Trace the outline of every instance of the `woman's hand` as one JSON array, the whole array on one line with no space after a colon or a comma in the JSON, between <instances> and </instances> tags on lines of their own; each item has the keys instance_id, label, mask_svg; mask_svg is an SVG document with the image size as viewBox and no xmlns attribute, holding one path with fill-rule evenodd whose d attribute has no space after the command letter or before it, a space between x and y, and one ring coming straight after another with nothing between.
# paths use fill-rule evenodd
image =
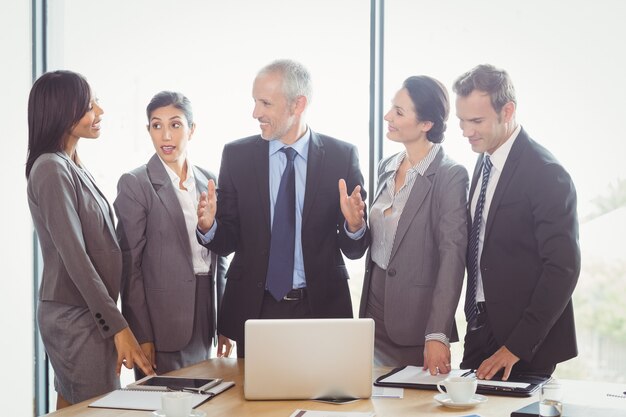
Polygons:
<instances>
[{"instance_id":1,"label":"woman's hand","mask_svg":"<svg viewBox=\"0 0 626 417\"><path fill-rule=\"evenodd\" d=\"M127 369L132 369L135 365L138 366L145 375L154 375L154 371L151 366L151 364L142 350L130 328L126 327L114 335L114 341L117 353L116 373L119 377L121 370L122 363Z\"/></svg>"},{"instance_id":2,"label":"woman's hand","mask_svg":"<svg viewBox=\"0 0 626 417\"><path fill-rule=\"evenodd\" d=\"M146 357L154 370L157 368L156 363L156 356L155 347L153 342L148 342L140 344L140 347Z\"/></svg>"},{"instance_id":3,"label":"woman's hand","mask_svg":"<svg viewBox=\"0 0 626 417\"><path fill-rule=\"evenodd\" d=\"M233 349L234 344L233 343L230 339L224 336L220 335L218 335L218 340L217 357L229 357Z\"/></svg>"},{"instance_id":4,"label":"woman's hand","mask_svg":"<svg viewBox=\"0 0 626 417\"><path fill-rule=\"evenodd\" d=\"M429 340L425 342L424 353L424 361L423 370L429 370L431 375L446 374L450 372L451 368L451 355L449 347L437 340Z\"/></svg>"}]
</instances>

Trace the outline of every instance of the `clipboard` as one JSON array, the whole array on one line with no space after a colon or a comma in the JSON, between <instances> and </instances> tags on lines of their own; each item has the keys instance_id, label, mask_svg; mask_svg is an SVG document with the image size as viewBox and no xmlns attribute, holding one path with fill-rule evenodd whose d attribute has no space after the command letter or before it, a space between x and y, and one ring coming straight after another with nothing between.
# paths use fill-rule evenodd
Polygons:
<instances>
[{"instance_id":1,"label":"clipboard","mask_svg":"<svg viewBox=\"0 0 626 417\"><path fill-rule=\"evenodd\" d=\"M433 390L437 390L437 383L444 380L449 376L454 376L475 377L474 370L453 370L448 374L441 374L434 376L420 367L410 366L405 366L394 369L390 372L377 378L373 385L377 386L403 388ZM478 380L477 393L481 394L520 397L528 397L533 395L540 387L551 379L551 375L516 373L511 375L507 381L501 381L498 377L491 380Z\"/></svg>"}]
</instances>

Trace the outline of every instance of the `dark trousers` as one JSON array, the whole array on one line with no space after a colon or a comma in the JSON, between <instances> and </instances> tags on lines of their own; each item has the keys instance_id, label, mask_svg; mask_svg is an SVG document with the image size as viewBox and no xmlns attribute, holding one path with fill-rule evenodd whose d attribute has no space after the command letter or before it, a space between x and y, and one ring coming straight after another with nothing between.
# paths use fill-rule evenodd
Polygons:
<instances>
[{"instance_id":1,"label":"dark trousers","mask_svg":"<svg viewBox=\"0 0 626 417\"><path fill-rule=\"evenodd\" d=\"M497 342L488 319L488 312L485 311L478 314L476 322L468 326L464 342L464 350L463 359L460 365L460 369L475 369L479 368L482 362L494 354L502 345ZM512 370L512 374L519 373L533 373L545 375L550 375L555 371L556 364L546 369L535 369L527 362L520 360L514 366Z\"/></svg>"},{"instance_id":2,"label":"dark trousers","mask_svg":"<svg viewBox=\"0 0 626 417\"><path fill-rule=\"evenodd\" d=\"M272 295L267 291L265 291L260 317L260 319L286 319L309 318L313 318L310 308L308 300L306 296L299 300L286 300L276 301ZM237 356L239 358L245 358L245 340L236 340Z\"/></svg>"}]
</instances>

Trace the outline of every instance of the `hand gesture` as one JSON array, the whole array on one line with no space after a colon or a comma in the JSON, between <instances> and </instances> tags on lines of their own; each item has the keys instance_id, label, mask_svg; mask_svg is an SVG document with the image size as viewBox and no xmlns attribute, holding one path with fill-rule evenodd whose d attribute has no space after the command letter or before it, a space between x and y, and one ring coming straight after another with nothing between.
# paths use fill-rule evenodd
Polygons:
<instances>
[{"instance_id":1,"label":"hand gesture","mask_svg":"<svg viewBox=\"0 0 626 417\"><path fill-rule=\"evenodd\" d=\"M153 375L154 373L150 362L146 357L129 327L126 327L114 335L114 342L117 352L116 373L119 377L122 364L128 369L132 369L135 365L138 366L145 375Z\"/></svg>"},{"instance_id":2,"label":"hand gesture","mask_svg":"<svg viewBox=\"0 0 626 417\"><path fill-rule=\"evenodd\" d=\"M201 192L197 210L198 222L198 229L205 235L213 225L215 217L217 206L216 188L214 180L210 179L207 186L207 192Z\"/></svg>"},{"instance_id":3,"label":"hand gesture","mask_svg":"<svg viewBox=\"0 0 626 417\"><path fill-rule=\"evenodd\" d=\"M348 230L353 234L363 227L364 223L365 208L365 204L362 199L361 194L361 186L358 184L350 195L347 194L347 186L344 179L340 179L338 184L339 188L340 202L341 211L346 220Z\"/></svg>"}]
</instances>

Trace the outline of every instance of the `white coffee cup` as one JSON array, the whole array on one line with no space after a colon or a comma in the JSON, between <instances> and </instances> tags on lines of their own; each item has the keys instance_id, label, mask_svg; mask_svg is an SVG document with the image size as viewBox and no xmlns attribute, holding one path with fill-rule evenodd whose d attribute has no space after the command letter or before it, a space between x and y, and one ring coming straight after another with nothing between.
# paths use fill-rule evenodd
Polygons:
<instances>
[{"instance_id":1,"label":"white coffee cup","mask_svg":"<svg viewBox=\"0 0 626 417\"><path fill-rule=\"evenodd\" d=\"M467 403L471 400L475 393L477 388L477 382L475 378L459 377L449 377L444 380L439 382L437 385L438 390L442 393L446 393L454 403ZM441 384L446 388L446 392L442 391Z\"/></svg>"},{"instance_id":2,"label":"white coffee cup","mask_svg":"<svg viewBox=\"0 0 626 417\"><path fill-rule=\"evenodd\" d=\"M189 417L192 409L192 394L187 392L167 392L162 394L161 398L162 410L166 417Z\"/></svg>"}]
</instances>

